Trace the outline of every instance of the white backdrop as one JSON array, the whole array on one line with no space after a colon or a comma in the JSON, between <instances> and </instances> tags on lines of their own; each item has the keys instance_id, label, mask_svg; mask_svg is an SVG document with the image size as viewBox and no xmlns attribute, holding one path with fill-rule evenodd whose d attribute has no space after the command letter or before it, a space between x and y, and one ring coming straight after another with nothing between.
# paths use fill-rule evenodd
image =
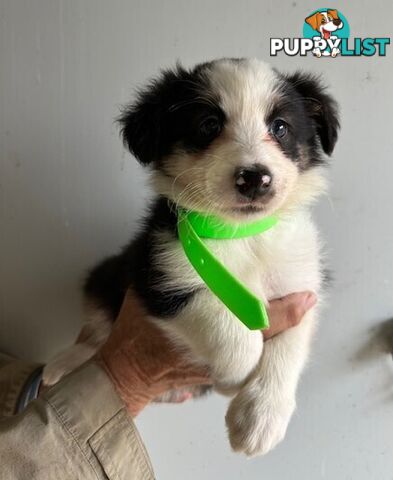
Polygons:
<instances>
[{"instance_id":1,"label":"white backdrop","mask_svg":"<svg viewBox=\"0 0 393 480\"><path fill-rule=\"evenodd\" d=\"M186 65L221 56L255 56L269 61L269 37L300 36L304 17L320 6L311 1L227 1L45 0L0 0L0 348L21 356L44 360L75 337L81 321L79 285L86 269L104 255L114 252L131 237L148 194L143 171L122 147L114 121L120 105L131 98L133 88L162 68L180 59ZM384 480L393 479L393 372L391 356L380 352L377 344L362 350L372 334L372 329L393 314L393 228L391 219L392 197L392 52L388 49L388 57L320 59L279 56L270 60L276 67L288 70L302 68L323 73L342 108L342 133L331 167L331 194L317 207L316 216L326 239L329 259L335 278L310 365L299 388L299 406L284 443L267 457L247 461L229 451L224 428L225 399L217 396L179 406L152 406L137 420L160 479L330 479ZM343 11L350 23L353 36L389 36L392 32L393 4L388 0L376 2L359 0L331 5Z\"/></svg>"}]
</instances>

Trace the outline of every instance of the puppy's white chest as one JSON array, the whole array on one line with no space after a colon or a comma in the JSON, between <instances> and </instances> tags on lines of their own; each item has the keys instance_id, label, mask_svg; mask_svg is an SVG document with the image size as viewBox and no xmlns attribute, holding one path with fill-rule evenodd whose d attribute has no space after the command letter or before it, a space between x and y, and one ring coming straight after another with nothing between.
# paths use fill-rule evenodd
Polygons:
<instances>
[{"instance_id":1,"label":"puppy's white chest","mask_svg":"<svg viewBox=\"0 0 393 480\"><path fill-rule=\"evenodd\" d=\"M206 245L228 270L242 282L255 294L264 301L296 291L309 289L314 291L318 291L320 284L319 242L316 230L307 213L299 213L293 218L281 222L270 230L259 235L242 239L230 240L205 240ZM157 261L161 269L165 274L165 282L161 287L169 291L182 289L191 291L207 289L204 283L187 259L179 242L163 238L159 239L161 246L157 253Z\"/></svg>"},{"instance_id":2,"label":"puppy's white chest","mask_svg":"<svg viewBox=\"0 0 393 480\"><path fill-rule=\"evenodd\" d=\"M307 214L298 214L294 219L284 221L271 230L255 237L232 241L214 247L217 254L229 270L233 272L247 287L263 300L279 297L292 292L309 289L318 292L320 285L320 259L319 244L317 232L311 220Z\"/></svg>"}]
</instances>

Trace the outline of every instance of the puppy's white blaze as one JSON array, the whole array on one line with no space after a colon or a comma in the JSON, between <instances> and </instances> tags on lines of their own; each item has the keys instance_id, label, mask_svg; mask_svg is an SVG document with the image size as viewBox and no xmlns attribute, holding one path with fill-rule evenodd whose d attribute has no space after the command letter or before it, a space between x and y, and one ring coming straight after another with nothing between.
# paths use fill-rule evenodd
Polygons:
<instances>
[{"instance_id":1,"label":"puppy's white blaze","mask_svg":"<svg viewBox=\"0 0 393 480\"><path fill-rule=\"evenodd\" d=\"M255 144L268 132L264 119L271 107L272 101L276 96L277 80L276 75L268 64L252 59L237 65L225 59L215 64L209 77L212 90L219 92L220 104L227 116L228 120L227 128L234 140L241 143L245 149L250 151L251 156L255 155ZM255 163L255 157L251 159L251 163Z\"/></svg>"},{"instance_id":2,"label":"puppy's white blaze","mask_svg":"<svg viewBox=\"0 0 393 480\"><path fill-rule=\"evenodd\" d=\"M237 64L225 59L215 63L210 72L209 78L210 84L213 90L219 92L221 100L221 105L231 118L244 116L249 121L254 121L255 118L266 112L265 106L268 100L272 98L277 85L276 75L270 65L255 59L250 59L246 61L242 61Z\"/></svg>"}]
</instances>

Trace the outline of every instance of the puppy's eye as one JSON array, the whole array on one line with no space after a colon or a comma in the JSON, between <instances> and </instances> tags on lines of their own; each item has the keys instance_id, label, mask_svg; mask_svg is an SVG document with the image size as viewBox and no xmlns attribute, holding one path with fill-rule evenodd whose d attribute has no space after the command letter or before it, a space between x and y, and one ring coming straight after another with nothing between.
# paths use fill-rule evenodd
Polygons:
<instances>
[{"instance_id":1,"label":"puppy's eye","mask_svg":"<svg viewBox=\"0 0 393 480\"><path fill-rule=\"evenodd\" d=\"M325 24L326 23L326 19L324 18L321 19L321 24Z\"/></svg>"},{"instance_id":2,"label":"puppy's eye","mask_svg":"<svg viewBox=\"0 0 393 480\"><path fill-rule=\"evenodd\" d=\"M284 120L280 119L275 119L271 125L270 130L270 132L277 138L283 138L287 133L288 129L288 125Z\"/></svg>"},{"instance_id":3,"label":"puppy's eye","mask_svg":"<svg viewBox=\"0 0 393 480\"><path fill-rule=\"evenodd\" d=\"M217 116L213 115L207 117L200 123L199 127L199 131L202 136L206 138L213 138L217 136L220 132L221 130L221 124Z\"/></svg>"}]
</instances>

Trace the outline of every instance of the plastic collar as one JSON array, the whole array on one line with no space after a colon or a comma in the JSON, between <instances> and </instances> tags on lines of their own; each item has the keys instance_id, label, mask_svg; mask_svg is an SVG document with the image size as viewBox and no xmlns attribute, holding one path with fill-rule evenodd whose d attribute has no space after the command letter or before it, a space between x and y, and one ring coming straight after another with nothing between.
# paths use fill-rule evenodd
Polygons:
<instances>
[{"instance_id":1,"label":"plastic collar","mask_svg":"<svg viewBox=\"0 0 393 480\"><path fill-rule=\"evenodd\" d=\"M268 230L278 223L278 217L272 216L246 224L234 224L228 223L217 217L209 215L204 215L191 211L178 210L178 234L185 253L191 264L208 287L242 323L252 330L269 328L269 322L265 305L219 261L200 238L223 239L238 239L260 234Z\"/></svg>"}]
</instances>

